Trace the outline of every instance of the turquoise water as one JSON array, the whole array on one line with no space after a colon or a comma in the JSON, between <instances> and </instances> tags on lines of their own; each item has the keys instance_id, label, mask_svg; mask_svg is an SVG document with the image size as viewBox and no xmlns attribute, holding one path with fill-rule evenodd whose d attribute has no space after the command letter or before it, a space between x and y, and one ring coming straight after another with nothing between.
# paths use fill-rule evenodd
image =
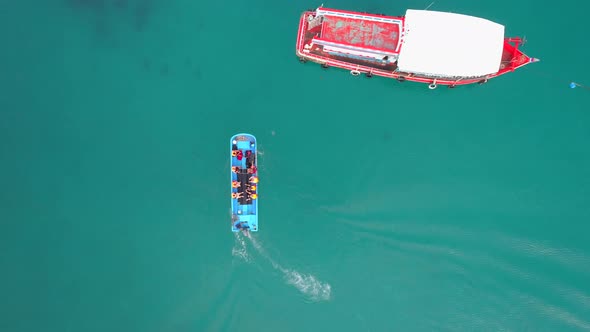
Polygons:
<instances>
[{"instance_id":1,"label":"turquoise water","mask_svg":"<svg viewBox=\"0 0 590 332\"><path fill-rule=\"evenodd\" d=\"M534 1L508 2L438 1L429 9L473 14L505 24L508 35L527 35L526 53L542 60L482 86L430 90L424 85L377 78L353 77L346 71L299 63L293 54L300 11L320 5L313 2L209 2L149 0L73 0L42 3L28 0L1 4L0 32L2 36L0 114L0 331L496 331L590 331L590 246L588 239L590 212L589 90L568 88L570 80L590 85L590 71L585 61L589 51L583 27L577 28L589 6L571 0L544 6ZM229 138L237 132L252 132L260 143L260 231L250 239L230 233ZM431 1L371 1L364 3L343 0L324 4L337 8L402 15L406 8L425 8Z\"/></svg>"}]
</instances>

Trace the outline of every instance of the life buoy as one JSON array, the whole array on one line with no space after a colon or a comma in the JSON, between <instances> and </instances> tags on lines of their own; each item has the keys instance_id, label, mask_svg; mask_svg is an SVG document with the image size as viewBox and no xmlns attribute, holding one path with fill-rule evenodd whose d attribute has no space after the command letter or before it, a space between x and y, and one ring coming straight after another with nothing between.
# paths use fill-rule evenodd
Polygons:
<instances>
[{"instance_id":1,"label":"life buoy","mask_svg":"<svg viewBox=\"0 0 590 332\"><path fill-rule=\"evenodd\" d=\"M437 84L436 83L433 83L429 84L428 88L432 90L436 89L437 88Z\"/></svg>"},{"instance_id":2,"label":"life buoy","mask_svg":"<svg viewBox=\"0 0 590 332\"><path fill-rule=\"evenodd\" d=\"M356 70L352 70L350 73L352 74L350 75L356 76L360 75L360 71Z\"/></svg>"}]
</instances>

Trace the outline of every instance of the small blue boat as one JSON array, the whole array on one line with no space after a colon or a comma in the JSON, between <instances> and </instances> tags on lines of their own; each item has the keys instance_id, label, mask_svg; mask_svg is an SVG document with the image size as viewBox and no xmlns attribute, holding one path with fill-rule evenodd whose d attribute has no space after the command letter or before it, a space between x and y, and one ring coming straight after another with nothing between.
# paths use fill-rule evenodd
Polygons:
<instances>
[{"instance_id":1,"label":"small blue boat","mask_svg":"<svg viewBox=\"0 0 590 332\"><path fill-rule=\"evenodd\" d=\"M230 141L231 175L231 199L232 221L232 232L238 232L241 230L247 233L249 231L258 232L258 183L257 160L257 148L256 139L252 134L242 133L233 136Z\"/></svg>"}]
</instances>

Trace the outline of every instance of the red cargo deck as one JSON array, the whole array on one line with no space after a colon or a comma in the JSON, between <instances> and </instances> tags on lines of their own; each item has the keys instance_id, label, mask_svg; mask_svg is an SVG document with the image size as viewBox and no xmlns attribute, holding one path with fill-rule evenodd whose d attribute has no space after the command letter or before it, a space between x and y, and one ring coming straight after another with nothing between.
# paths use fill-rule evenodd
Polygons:
<instances>
[{"instance_id":1,"label":"red cargo deck","mask_svg":"<svg viewBox=\"0 0 590 332\"><path fill-rule=\"evenodd\" d=\"M357 18L326 15L322 24L321 34L319 39L335 43L372 49L385 50L396 52L398 46L400 30L400 24L378 21L369 21L365 19Z\"/></svg>"}]
</instances>

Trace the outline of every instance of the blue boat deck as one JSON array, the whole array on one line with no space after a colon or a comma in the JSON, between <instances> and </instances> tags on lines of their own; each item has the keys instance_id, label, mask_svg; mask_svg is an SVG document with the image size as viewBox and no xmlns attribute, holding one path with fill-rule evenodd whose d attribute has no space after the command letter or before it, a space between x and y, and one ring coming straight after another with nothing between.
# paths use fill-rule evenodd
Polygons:
<instances>
[{"instance_id":1,"label":"blue boat deck","mask_svg":"<svg viewBox=\"0 0 590 332\"><path fill-rule=\"evenodd\" d=\"M231 186L232 198L231 202L232 212L232 232L238 232L241 230L258 231L258 194L257 151L256 140L254 136L249 134L239 134L232 137L230 142L231 146L231 167L230 171L231 175Z\"/></svg>"}]
</instances>

